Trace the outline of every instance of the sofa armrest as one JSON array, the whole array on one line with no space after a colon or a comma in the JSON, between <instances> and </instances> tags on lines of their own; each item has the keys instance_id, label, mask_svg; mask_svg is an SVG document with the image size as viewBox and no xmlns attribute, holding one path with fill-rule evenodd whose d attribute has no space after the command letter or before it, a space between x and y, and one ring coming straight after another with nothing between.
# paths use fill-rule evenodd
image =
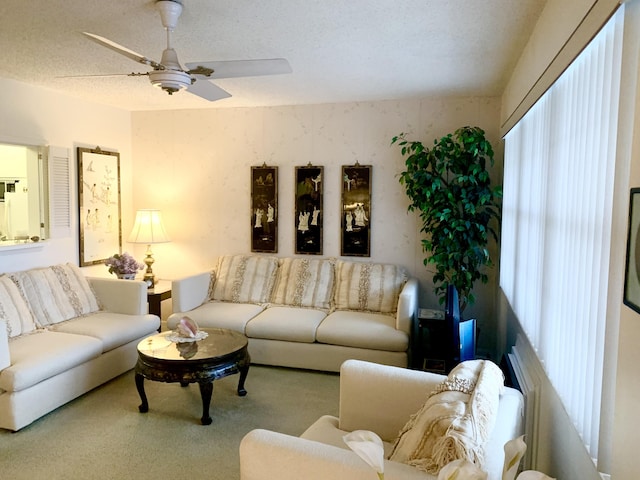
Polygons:
<instances>
[{"instance_id":1,"label":"sofa armrest","mask_svg":"<svg viewBox=\"0 0 640 480\"><path fill-rule=\"evenodd\" d=\"M6 321L0 321L0 370L1 370L11 365L8 341L7 325Z\"/></svg>"},{"instance_id":2,"label":"sofa armrest","mask_svg":"<svg viewBox=\"0 0 640 480\"><path fill-rule=\"evenodd\" d=\"M412 326L417 315L418 307L419 284L417 278L410 278L405 284L399 296L396 317L396 329L411 335Z\"/></svg>"},{"instance_id":3,"label":"sofa armrest","mask_svg":"<svg viewBox=\"0 0 640 480\"><path fill-rule=\"evenodd\" d=\"M256 429L248 433L240 443L240 480L324 480L328 479L361 480L370 480L376 477L375 472L363 460L350 450L266 430ZM434 477L407 465L395 462L385 461L385 480L436 480Z\"/></svg>"},{"instance_id":4,"label":"sofa armrest","mask_svg":"<svg viewBox=\"0 0 640 480\"><path fill-rule=\"evenodd\" d=\"M412 370L355 360L347 360L342 364L340 374L339 429L349 431L362 429L374 431L386 442L393 442L411 415L416 413L427 399L429 393L447 377L427 372Z\"/></svg>"},{"instance_id":5,"label":"sofa armrest","mask_svg":"<svg viewBox=\"0 0 640 480\"><path fill-rule=\"evenodd\" d=\"M139 315L147 313L147 286L145 282L132 280L122 280L110 278L94 277L86 277L96 295L99 302L106 311L124 314Z\"/></svg>"},{"instance_id":6,"label":"sofa armrest","mask_svg":"<svg viewBox=\"0 0 640 480\"><path fill-rule=\"evenodd\" d=\"M211 271L207 271L178 279L172 281L172 298L173 312L186 312L198 307L207 301L211 276Z\"/></svg>"}]
</instances>

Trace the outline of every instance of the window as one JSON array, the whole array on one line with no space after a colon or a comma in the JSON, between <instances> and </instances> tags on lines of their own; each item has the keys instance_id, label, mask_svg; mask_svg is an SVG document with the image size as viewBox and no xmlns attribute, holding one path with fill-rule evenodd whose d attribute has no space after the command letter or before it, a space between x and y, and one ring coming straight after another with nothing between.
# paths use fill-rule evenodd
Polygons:
<instances>
[{"instance_id":1,"label":"window","mask_svg":"<svg viewBox=\"0 0 640 480\"><path fill-rule=\"evenodd\" d=\"M622 44L623 12L622 7L557 81L505 137L505 161L500 283L505 294L592 457L598 458L600 406L602 385L609 257Z\"/></svg>"}]
</instances>

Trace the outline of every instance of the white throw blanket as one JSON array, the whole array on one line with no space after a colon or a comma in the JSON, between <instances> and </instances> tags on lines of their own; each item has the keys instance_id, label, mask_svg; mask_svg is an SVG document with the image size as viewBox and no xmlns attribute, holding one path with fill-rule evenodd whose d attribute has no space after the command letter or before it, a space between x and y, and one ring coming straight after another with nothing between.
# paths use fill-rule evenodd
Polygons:
<instances>
[{"instance_id":1,"label":"white throw blanket","mask_svg":"<svg viewBox=\"0 0 640 480\"><path fill-rule=\"evenodd\" d=\"M433 475L437 475L440 469L451 461L458 459L466 459L483 469L484 447L494 428L500 395L504 384L502 372L497 365L487 360L472 360L460 364L453 369L445 381L432 392L426 402L417 413L413 415L400 432L389 459L414 466Z\"/></svg>"}]
</instances>

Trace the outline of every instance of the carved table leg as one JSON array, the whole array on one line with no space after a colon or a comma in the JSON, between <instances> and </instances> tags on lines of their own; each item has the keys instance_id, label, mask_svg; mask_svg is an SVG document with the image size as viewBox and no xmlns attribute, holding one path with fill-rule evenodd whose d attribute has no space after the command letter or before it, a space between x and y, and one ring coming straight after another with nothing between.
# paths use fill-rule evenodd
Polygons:
<instances>
[{"instance_id":1,"label":"carved table leg","mask_svg":"<svg viewBox=\"0 0 640 480\"><path fill-rule=\"evenodd\" d=\"M213 389L213 381L209 382L205 382L199 383L202 401L203 412L201 420L202 425L209 425L213 422L209 414L209 410Z\"/></svg>"},{"instance_id":2,"label":"carved table leg","mask_svg":"<svg viewBox=\"0 0 640 480\"><path fill-rule=\"evenodd\" d=\"M142 402L139 407L139 411L142 413L148 412L148 403L146 395L144 389L144 378L141 374L135 373L135 379L136 387Z\"/></svg>"},{"instance_id":3,"label":"carved table leg","mask_svg":"<svg viewBox=\"0 0 640 480\"><path fill-rule=\"evenodd\" d=\"M249 369L249 363L245 366L240 368L240 373L238 387L237 392L239 396L246 396L247 392L245 388L244 387L245 381L247 377Z\"/></svg>"}]
</instances>

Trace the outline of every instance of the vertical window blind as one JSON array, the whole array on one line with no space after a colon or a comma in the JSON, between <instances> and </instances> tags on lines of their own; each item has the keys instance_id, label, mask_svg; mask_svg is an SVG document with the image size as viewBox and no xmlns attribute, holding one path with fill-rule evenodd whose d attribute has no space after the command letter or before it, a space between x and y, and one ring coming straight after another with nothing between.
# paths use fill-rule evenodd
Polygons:
<instances>
[{"instance_id":1,"label":"vertical window blind","mask_svg":"<svg viewBox=\"0 0 640 480\"><path fill-rule=\"evenodd\" d=\"M600 407L602 386L609 255L612 223L613 191L622 46L623 12L622 7L546 93L505 137L505 160L500 285L536 352L550 380L563 402L592 458L598 458Z\"/></svg>"}]
</instances>

